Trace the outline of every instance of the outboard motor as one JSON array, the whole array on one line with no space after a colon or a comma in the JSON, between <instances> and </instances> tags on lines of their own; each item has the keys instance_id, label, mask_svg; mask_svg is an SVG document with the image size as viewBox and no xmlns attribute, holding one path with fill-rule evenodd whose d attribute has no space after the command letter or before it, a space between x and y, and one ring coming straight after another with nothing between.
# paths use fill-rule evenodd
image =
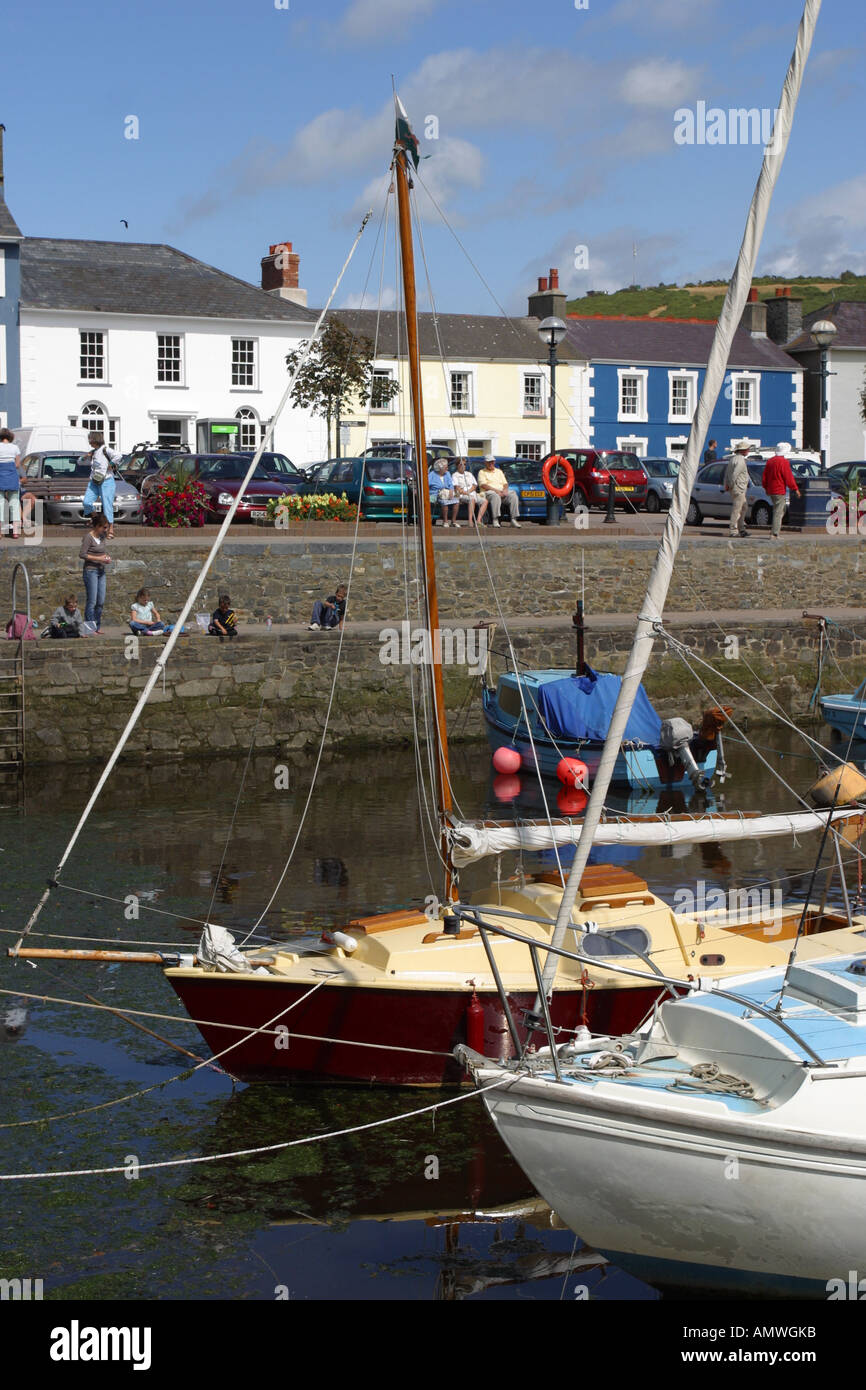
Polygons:
<instances>
[{"instance_id":1,"label":"outboard motor","mask_svg":"<svg viewBox=\"0 0 866 1390\"><path fill-rule=\"evenodd\" d=\"M672 762L678 760L683 763L690 779L697 790L706 790L710 781L701 773L691 750L690 743L694 736L693 728L686 720L676 717L662 722L660 736L660 746L669 756Z\"/></svg>"}]
</instances>

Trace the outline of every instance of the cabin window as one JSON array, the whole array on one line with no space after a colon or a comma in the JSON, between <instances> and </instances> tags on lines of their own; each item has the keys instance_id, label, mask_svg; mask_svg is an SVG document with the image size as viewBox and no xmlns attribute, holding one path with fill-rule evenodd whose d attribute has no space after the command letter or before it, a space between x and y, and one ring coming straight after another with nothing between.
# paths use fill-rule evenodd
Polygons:
<instances>
[{"instance_id":1,"label":"cabin window","mask_svg":"<svg viewBox=\"0 0 866 1390\"><path fill-rule=\"evenodd\" d=\"M523 708L520 691L516 684L501 682L497 692L497 702L501 712L516 719L522 714ZM527 699L527 706L531 709L531 703Z\"/></svg>"},{"instance_id":2,"label":"cabin window","mask_svg":"<svg viewBox=\"0 0 866 1390\"><path fill-rule=\"evenodd\" d=\"M641 954L645 955L649 953L651 944L648 933L641 927L630 926L583 934L579 943L581 953L596 958Z\"/></svg>"}]
</instances>

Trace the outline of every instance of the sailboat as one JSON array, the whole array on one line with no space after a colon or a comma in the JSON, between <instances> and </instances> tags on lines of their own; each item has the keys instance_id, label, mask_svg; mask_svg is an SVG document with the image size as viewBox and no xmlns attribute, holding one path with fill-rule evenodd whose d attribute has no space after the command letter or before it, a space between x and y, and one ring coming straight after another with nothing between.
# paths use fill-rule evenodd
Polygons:
<instances>
[{"instance_id":1,"label":"sailboat","mask_svg":"<svg viewBox=\"0 0 866 1390\"><path fill-rule=\"evenodd\" d=\"M518 1055L535 1026L540 981L523 948L503 938L488 957L480 931L472 924L462 927L456 913L460 866L486 854L498 854L496 836L539 837L549 846L584 841L585 823L551 816L538 824L507 828L464 822L453 811L441 659L434 642L427 667L433 768L438 812L438 846L443 868L442 898L423 911L404 907L351 920L314 942L240 948L224 927L208 923L197 952L80 951L33 946L28 939L162 671L232 522L233 504L81 817L49 884L9 954L16 957L115 961L159 966L221 1065L238 1080L278 1083L417 1085L468 1084L467 1072L453 1051L463 1041L487 1056ZM630 1027L642 1018L664 985L621 986L604 966L603 955L617 952L616 935L625 927L636 927L642 959L660 956L681 979L696 972L719 977L782 959L778 928L747 910L713 923L677 914L639 878L611 865L586 866L586 856L571 872L518 874L512 882L495 881L475 898L505 927L517 917L540 943L560 942L563 931L592 924L603 965L566 965L544 994L553 1026L571 1033L585 1024ZM850 818L846 809L768 817L734 815L603 817L598 805L590 837L598 844L648 844L739 839L757 833L790 837ZM411 164L417 165L417 143L399 98L392 169L397 195L414 432L421 477L426 469L410 206ZM810 943L816 955L831 956L856 949L866 918L829 912L818 902L809 908ZM439 630L432 520L426 487L419 490L424 608L429 633ZM339 284L339 279L312 335L314 340ZM793 909L783 916L783 932L793 930ZM290 379L270 429L293 388ZM250 472L271 436L266 431ZM500 987L505 990L510 1009L502 1008Z\"/></svg>"}]
</instances>

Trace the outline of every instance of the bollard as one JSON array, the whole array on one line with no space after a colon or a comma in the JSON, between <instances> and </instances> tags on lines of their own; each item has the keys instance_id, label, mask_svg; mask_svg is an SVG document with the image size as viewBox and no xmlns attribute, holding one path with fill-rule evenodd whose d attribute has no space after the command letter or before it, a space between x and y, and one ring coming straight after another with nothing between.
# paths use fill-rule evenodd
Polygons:
<instances>
[{"instance_id":1,"label":"bollard","mask_svg":"<svg viewBox=\"0 0 866 1390\"><path fill-rule=\"evenodd\" d=\"M616 523L615 508L615 481L613 475L610 475L608 484L607 507L607 511L604 520L604 524Z\"/></svg>"}]
</instances>

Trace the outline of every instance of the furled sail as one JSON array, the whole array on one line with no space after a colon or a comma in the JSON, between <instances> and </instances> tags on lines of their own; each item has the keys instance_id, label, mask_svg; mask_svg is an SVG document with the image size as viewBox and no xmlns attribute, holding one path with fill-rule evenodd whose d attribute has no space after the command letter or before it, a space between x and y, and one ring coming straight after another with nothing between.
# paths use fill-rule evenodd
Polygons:
<instances>
[{"instance_id":1,"label":"furled sail","mask_svg":"<svg viewBox=\"0 0 866 1390\"><path fill-rule=\"evenodd\" d=\"M783 836L793 836L823 829L828 821L826 811L749 816L702 816L675 821L662 818L649 818L638 821L613 821L599 824L593 835L593 846L656 846L738 841ZM534 851L579 844L582 822L555 822L486 827L463 823L453 824L449 836L451 859L457 869L489 856L511 850ZM832 823L864 817L862 808L837 810L830 815Z\"/></svg>"}]
</instances>

